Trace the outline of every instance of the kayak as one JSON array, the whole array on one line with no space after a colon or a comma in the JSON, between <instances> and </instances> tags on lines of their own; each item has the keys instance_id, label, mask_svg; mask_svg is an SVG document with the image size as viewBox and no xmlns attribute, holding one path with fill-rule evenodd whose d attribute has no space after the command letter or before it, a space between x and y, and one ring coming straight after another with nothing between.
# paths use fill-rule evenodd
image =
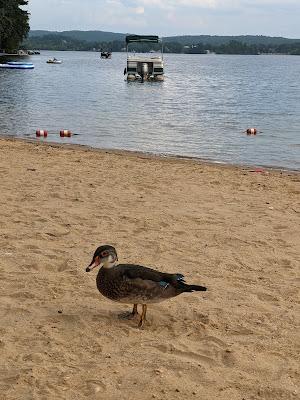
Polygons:
<instances>
[{"instance_id":1,"label":"kayak","mask_svg":"<svg viewBox=\"0 0 300 400\"><path fill-rule=\"evenodd\" d=\"M0 64L0 68L15 69L33 69L34 67L35 66L31 63L13 62L8 62L5 64Z\"/></svg>"}]
</instances>

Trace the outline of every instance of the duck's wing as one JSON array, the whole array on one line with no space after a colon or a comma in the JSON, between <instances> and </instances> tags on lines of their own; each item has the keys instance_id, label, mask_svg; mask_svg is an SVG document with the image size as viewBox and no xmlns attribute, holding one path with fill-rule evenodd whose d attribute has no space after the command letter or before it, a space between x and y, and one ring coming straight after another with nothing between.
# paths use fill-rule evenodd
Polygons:
<instances>
[{"instance_id":1,"label":"duck's wing","mask_svg":"<svg viewBox=\"0 0 300 400\"><path fill-rule=\"evenodd\" d=\"M140 265L128 264L119 264L118 267L119 271L122 275L124 279L133 280L138 279L147 281L151 281L154 283L162 283L162 282L170 284L175 284L175 286L177 281L184 282L184 275L177 273L172 274L170 273L165 273L146 267Z\"/></svg>"},{"instance_id":2,"label":"duck's wing","mask_svg":"<svg viewBox=\"0 0 300 400\"><path fill-rule=\"evenodd\" d=\"M118 297L120 301L125 299L135 304L140 303L145 304L153 302L159 302L168 298L174 297L184 292L196 291L201 290L207 290L203 286L187 285L184 281L184 276L181 274L174 274L164 273L144 266L129 264L120 264L108 270L110 274L110 281L115 283L118 287Z\"/></svg>"},{"instance_id":3,"label":"duck's wing","mask_svg":"<svg viewBox=\"0 0 300 400\"><path fill-rule=\"evenodd\" d=\"M119 264L118 269L123 281L127 287L131 287L133 290L148 291L152 292L152 295L156 296L169 297L175 296L183 292L206 291L206 287L198 285L189 285L185 283L184 275L177 273L172 274L168 273L164 273L144 266L128 264Z\"/></svg>"},{"instance_id":4,"label":"duck's wing","mask_svg":"<svg viewBox=\"0 0 300 400\"><path fill-rule=\"evenodd\" d=\"M180 282L183 282L183 275L179 274L169 274L154 270L153 269L138 265L126 264L121 264L116 267L115 273L119 276L115 278L118 279L122 288L123 297L134 299L134 303L139 302L139 298L146 302L155 302L178 295L178 294L182 293Z\"/></svg>"}]
</instances>

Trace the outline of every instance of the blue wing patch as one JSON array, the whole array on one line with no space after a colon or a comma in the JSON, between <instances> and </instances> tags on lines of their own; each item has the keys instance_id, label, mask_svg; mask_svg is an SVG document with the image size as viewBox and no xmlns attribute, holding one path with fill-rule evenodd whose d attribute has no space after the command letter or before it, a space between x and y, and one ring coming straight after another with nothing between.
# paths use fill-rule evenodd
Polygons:
<instances>
[{"instance_id":1,"label":"blue wing patch","mask_svg":"<svg viewBox=\"0 0 300 400\"><path fill-rule=\"evenodd\" d=\"M166 289L169 285L170 284L164 281L160 281L159 284L163 289Z\"/></svg>"}]
</instances>

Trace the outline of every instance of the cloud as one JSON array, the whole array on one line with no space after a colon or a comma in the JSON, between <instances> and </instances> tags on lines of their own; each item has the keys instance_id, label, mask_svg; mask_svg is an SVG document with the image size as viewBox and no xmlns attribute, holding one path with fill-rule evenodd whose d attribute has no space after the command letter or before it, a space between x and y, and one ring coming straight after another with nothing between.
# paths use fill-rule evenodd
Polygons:
<instances>
[{"instance_id":1,"label":"cloud","mask_svg":"<svg viewBox=\"0 0 300 400\"><path fill-rule=\"evenodd\" d=\"M174 9L183 7L200 8L220 8L233 7L239 6L240 0L138 0L139 3L149 7L157 7L162 9L167 8L174 8Z\"/></svg>"},{"instance_id":2,"label":"cloud","mask_svg":"<svg viewBox=\"0 0 300 400\"><path fill-rule=\"evenodd\" d=\"M144 14L145 11L144 7L137 7L132 10L137 14Z\"/></svg>"},{"instance_id":3,"label":"cloud","mask_svg":"<svg viewBox=\"0 0 300 400\"><path fill-rule=\"evenodd\" d=\"M220 34L224 35L247 34L262 34L278 36L300 37L300 26L299 22L300 8L300 0L84 0L30 0L28 8L31 13L31 29L67 30L71 29L96 30L148 34L156 33L161 35L182 34Z\"/></svg>"},{"instance_id":4,"label":"cloud","mask_svg":"<svg viewBox=\"0 0 300 400\"><path fill-rule=\"evenodd\" d=\"M177 8L182 6L195 7L215 7L218 0L165 0L140 0L139 3L144 5L145 6L153 8L168 9L173 8Z\"/></svg>"}]
</instances>

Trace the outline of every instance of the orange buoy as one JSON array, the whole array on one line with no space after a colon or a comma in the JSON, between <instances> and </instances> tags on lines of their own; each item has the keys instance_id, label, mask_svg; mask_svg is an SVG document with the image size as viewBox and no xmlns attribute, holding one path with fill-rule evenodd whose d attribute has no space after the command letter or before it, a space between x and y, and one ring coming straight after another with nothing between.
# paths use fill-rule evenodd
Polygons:
<instances>
[{"instance_id":1,"label":"orange buoy","mask_svg":"<svg viewBox=\"0 0 300 400\"><path fill-rule=\"evenodd\" d=\"M72 132L69 130L61 130L60 133L60 137L70 137L72 136Z\"/></svg>"},{"instance_id":2,"label":"orange buoy","mask_svg":"<svg viewBox=\"0 0 300 400\"><path fill-rule=\"evenodd\" d=\"M246 131L247 135L256 135L257 133L257 129L255 128L248 128Z\"/></svg>"},{"instance_id":3,"label":"orange buoy","mask_svg":"<svg viewBox=\"0 0 300 400\"><path fill-rule=\"evenodd\" d=\"M36 137L47 137L48 135L48 131L44 130L36 130Z\"/></svg>"}]
</instances>

